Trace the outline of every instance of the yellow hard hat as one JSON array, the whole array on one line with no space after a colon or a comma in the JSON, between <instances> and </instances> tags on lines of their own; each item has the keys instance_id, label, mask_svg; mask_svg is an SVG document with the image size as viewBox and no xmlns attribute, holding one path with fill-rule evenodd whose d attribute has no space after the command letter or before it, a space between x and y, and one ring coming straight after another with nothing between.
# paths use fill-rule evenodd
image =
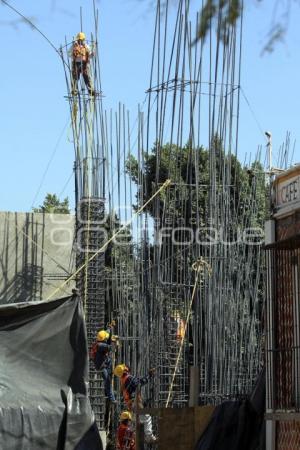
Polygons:
<instances>
[{"instance_id":1,"label":"yellow hard hat","mask_svg":"<svg viewBox=\"0 0 300 450\"><path fill-rule=\"evenodd\" d=\"M128 411L123 411L120 416L120 421L127 420L132 420L132 414Z\"/></svg>"},{"instance_id":2,"label":"yellow hard hat","mask_svg":"<svg viewBox=\"0 0 300 450\"><path fill-rule=\"evenodd\" d=\"M102 330L97 333L97 341L101 341L100 342L105 340L109 338L109 333L104 330Z\"/></svg>"},{"instance_id":3,"label":"yellow hard hat","mask_svg":"<svg viewBox=\"0 0 300 450\"><path fill-rule=\"evenodd\" d=\"M114 369L114 375L118 376L116 377L121 377L123 375L124 371L128 369L126 365L124 363L122 364L117 365Z\"/></svg>"},{"instance_id":4,"label":"yellow hard hat","mask_svg":"<svg viewBox=\"0 0 300 450\"><path fill-rule=\"evenodd\" d=\"M83 32L79 32L77 35L76 39L79 40L85 40L86 38L85 33Z\"/></svg>"}]
</instances>

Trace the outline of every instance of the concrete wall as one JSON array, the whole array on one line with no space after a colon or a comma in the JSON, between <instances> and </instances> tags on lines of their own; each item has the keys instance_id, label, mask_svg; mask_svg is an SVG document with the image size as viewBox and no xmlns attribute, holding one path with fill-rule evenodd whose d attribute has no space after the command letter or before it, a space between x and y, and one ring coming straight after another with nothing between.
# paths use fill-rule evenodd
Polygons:
<instances>
[{"instance_id":1,"label":"concrete wall","mask_svg":"<svg viewBox=\"0 0 300 450\"><path fill-rule=\"evenodd\" d=\"M45 300L59 286L64 282L74 270L75 255L72 251L75 219L73 215L65 214L56 214L0 212L0 304L19 302ZM57 293L53 298L57 298L70 294L75 282L71 282L67 287Z\"/></svg>"}]
</instances>

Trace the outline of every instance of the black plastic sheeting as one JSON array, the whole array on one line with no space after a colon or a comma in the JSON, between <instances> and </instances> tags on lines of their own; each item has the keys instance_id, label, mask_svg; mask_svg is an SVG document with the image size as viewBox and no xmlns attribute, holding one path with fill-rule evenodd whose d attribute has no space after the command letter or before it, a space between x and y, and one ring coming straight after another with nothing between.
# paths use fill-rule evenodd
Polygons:
<instances>
[{"instance_id":1,"label":"black plastic sheeting","mask_svg":"<svg viewBox=\"0 0 300 450\"><path fill-rule=\"evenodd\" d=\"M87 394L88 364L88 355L86 334L81 303L78 297L72 296L49 302L34 302L1 306L0 313L0 448L6 450L102 450L102 444Z\"/></svg>"},{"instance_id":2,"label":"black plastic sheeting","mask_svg":"<svg viewBox=\"0 0 300 450\"><path fill-rule=\"evenodd\" d=\"M243 401L230 401L224 402L216 407L211 420L196 445L195 450L263 450L265 447L265 428L264 419L265 397L265 370L262 370L253 393L250 399Z\"/></svg>"}]
</instances>

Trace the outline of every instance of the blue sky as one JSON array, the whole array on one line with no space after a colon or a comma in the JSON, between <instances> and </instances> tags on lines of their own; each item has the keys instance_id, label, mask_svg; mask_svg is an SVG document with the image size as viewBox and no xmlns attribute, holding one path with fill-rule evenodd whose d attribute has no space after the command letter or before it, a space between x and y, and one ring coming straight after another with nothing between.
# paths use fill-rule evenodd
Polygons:
<instances>
[{"instance_id":1,"label":"blue sky","mask_svg":"<svg viewBox=\"0 0 300 450\"><path fill-rule=\"evenodd\" d=\"M0 23L3 49L0 76L1 122L0 211L30 211L31 207L41 204L47 192L69 196L72 204L74 195L72 171L74 157L68 124L69 112L66 100L64 75L60 60L46 41L26 25L17 22L18 18L12 11L0 4ZM277 43L274 53L261 55L272 20L274 0L260 2L248 0L244 21L244 29L241 85L251 108L242 95L240 115L240 147L245 155L255 154L257 147L266 143L262 130L271 130L273 137L275 164L277 150L284 140L287 131L291 131L291 140L296 142L294 162L300 162L299 145L299 90L300 6L295 4L292 8L288 31L284 43ZM145 98L145 91L148 87L155 11L147 6L147 0L103 0L96 2L100 12L100 48L102 84L105 97L103 107L116 109L119 101L125 103L134 118L138 103L142 103ZM79 12L83 5L83 28L88 34L92 29L92 0L41 1L31 0L15 0L10 3L26 15L36 17L36 24L57 47L78 32L80 27ZM200 1L194 0L191 4L195 12Z\"/></svg>"}]
</instances>

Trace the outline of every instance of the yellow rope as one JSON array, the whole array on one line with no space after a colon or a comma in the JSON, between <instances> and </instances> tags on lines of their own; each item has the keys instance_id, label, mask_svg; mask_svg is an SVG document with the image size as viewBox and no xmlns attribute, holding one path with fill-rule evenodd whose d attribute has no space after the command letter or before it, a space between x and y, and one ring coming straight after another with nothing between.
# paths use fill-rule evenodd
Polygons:
<instances>
[{"instance_id":1,"label":"yellow rope","mask_svg":"<svg viewBox=\"0 0 300 450\"><path fill-rule=\"evenodd\" d=\"M133 222L134 218L138 216L155 197L171 183L171 179L168 179L139 209L135 212L130 220L126 223L113 235L103 244L101 248L96 251L88 260L88 262L92 261L99 253L103 252L106 248L114 239L118 235L129 225ZM85 263L79 267L74 273L57 288L50 294L46 300L49 300L55 295L69 282L77 276L86 265Z\"/></svg>"},{"instance_id":2,"label":"yellow rope","mask_svg":"<svg viewBox=\"0 0 300 450\"><path fill-rule=\"evenodd\" d=\"M212 270L210 265L202 257L192 264L192 268L196 273L196 277L195 282L193 288L192 295L187 315L185 322L183 335L178 353L174 370L171 383L168 394L166 405L168 407L173 389L176 373L178 368L179 362L182 352L185 337L187 328L191 313L195 295L198 282L199 275L204 272L205 268L206 268L210 277Z\"/></svg>"}]
</instances>

